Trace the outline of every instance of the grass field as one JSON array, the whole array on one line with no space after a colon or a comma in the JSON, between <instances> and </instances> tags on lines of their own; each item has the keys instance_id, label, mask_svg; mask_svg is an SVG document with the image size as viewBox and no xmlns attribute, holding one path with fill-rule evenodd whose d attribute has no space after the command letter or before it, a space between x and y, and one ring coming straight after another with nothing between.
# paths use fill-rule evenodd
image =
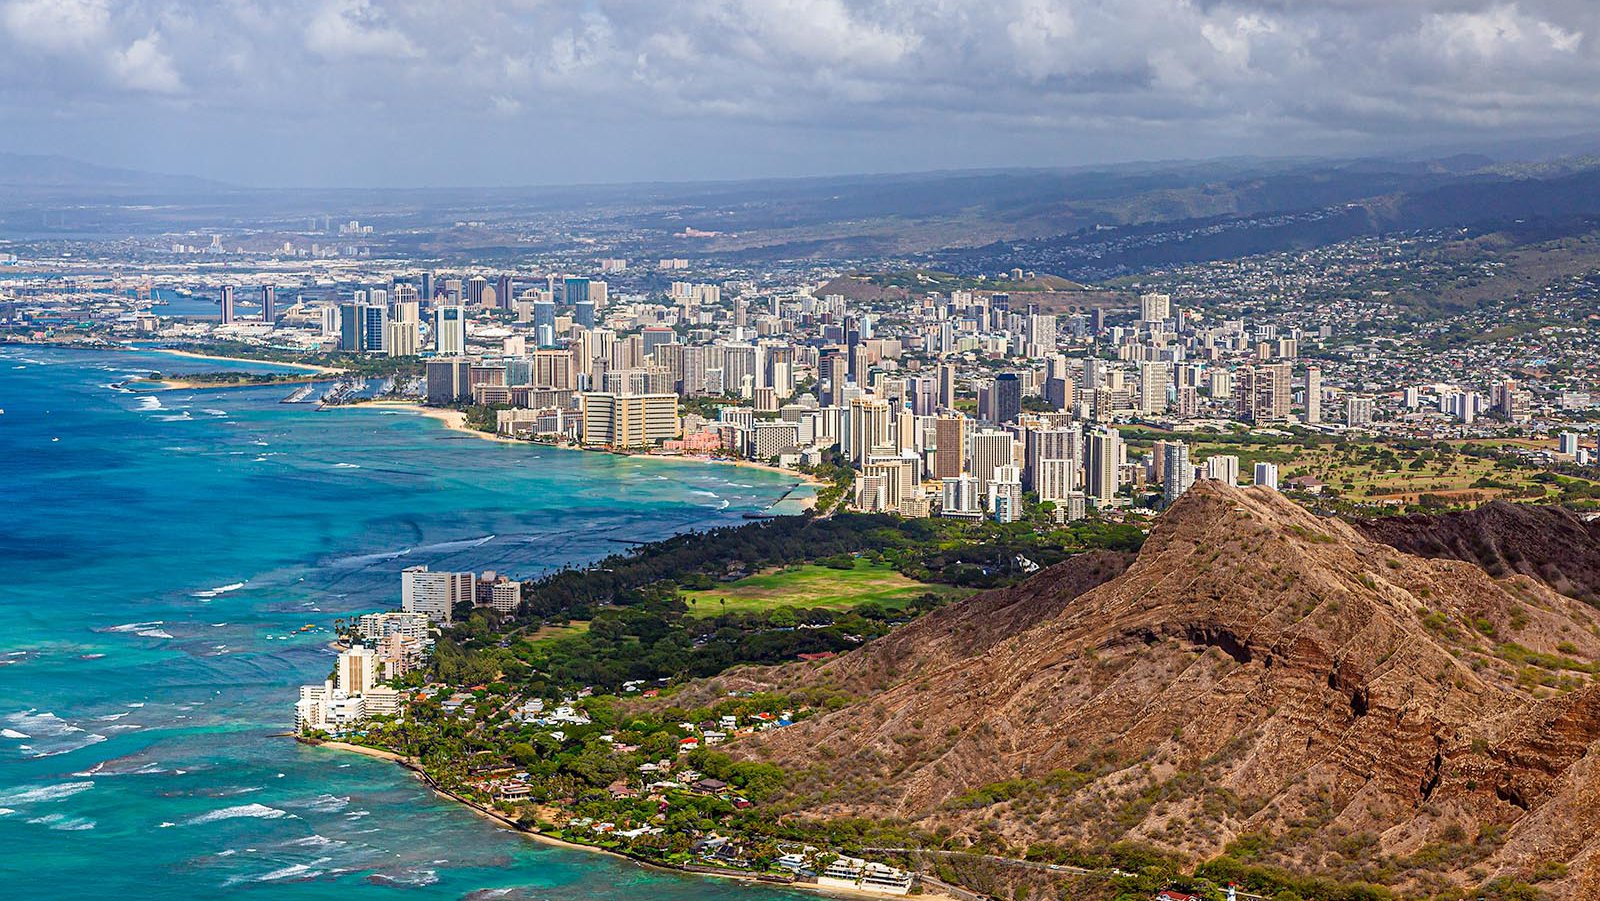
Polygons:
<instances>
[{"instance_id":1,"label":"grass field","mask_svg":"<svg viewBox=\"0 0 1600 901\"><path fill-rule=\"evenodd\" d=\"M546 624L525 637L529 642L534 644L586 633L589 627L589 621L574 621L566 625Z\"/></svg>"},{"instance_id":2,"label":"grass field","mask_svg":"<svg viewBox=\"0 0 1600 901\"><path fill-rule=\"evenodd\" d=\"M874 603L895 610L927 592L954 597L966 592L950 586L921 583L905 577L889 566L856 559L854 569L844 570L809 564L751 576L713 589L683 592L693 614L712 616L727 612L755 612L781 607L847 609L868 603Z\"/></svg>"},{"instance_id":3,"label":"grass field","mask_svg":"<svg viewBox=\"0 0 1600 901\"><path fill-rule=\"evenodd\" d=\"M1540 484L1546 468L1520 461L1494 459L1462 452L1463 445L1510 450L1549 449L1554 442L1522 439L1480 439L1446 442L1454 448L1404 446L1404 442L1362 442L1351 445L1329 442L1277 441L1208 441L1205 433L1155 433L1183 439L1191 446L1191 458L1198 462L1216 454L1231 454L1240 457L1240 476L1247 483L1255 462L1277 463L1283 480L1295 475L1311 475L1348 500L1361 503L1413 504L1427 494L1449 503L1470 505L1503 496L1526 500L1558 492L1559 486ZM1136 446L1148 448L1149 429L1146 433Z\"/></svg>"}]
</instances>

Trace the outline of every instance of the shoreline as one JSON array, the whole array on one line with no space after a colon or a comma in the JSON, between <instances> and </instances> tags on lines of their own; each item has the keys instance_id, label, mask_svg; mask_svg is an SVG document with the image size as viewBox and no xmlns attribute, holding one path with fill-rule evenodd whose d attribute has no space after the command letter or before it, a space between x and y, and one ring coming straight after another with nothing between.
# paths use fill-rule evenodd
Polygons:
<instances>
[{"instance_id":1,"label":"shoreline","mask_svg":"<svg viewBox=\"0 0 1600 901\"><path fill-rule=\"evenodd\" d=\"M324 741L298 736L290 736L301 744L357 754L394 763L411 772L436 794L461 805L474 813L530 840L562 849L600 854L650 869L690 876L727 879L746 883L814 893L826 897L868 899L888 899L902 896L862 889L849 889L798 882L785 882L730 870L726 871L707 867L704 871L687 866L679 866L653 861L616 850L573 842L545 834L522 824L491 808L463 797L437 784L413 759L397 753L341 741ZM932 901L958 901L945 893L925 891L917 896Z\"/></svg>"},{"instance_id":2,"label":"shoreline","mask_svg":"<svg viewBox=\"0 0 1600 901\"><path fill-rule=\"evenodd\" d=\"M119 384L135 391L210 390L224 390L242 388L304 385L325 381L332 377L309 373L302 376L288 376L270 381L253 381L247 380L214 382L189 379L181 377L164 377L158 378L138 377Z\"/></svg>"},{"instance_id":3,"label":"shoreline","mask_svg":"<svg viewBox=\"0 0 1600 901\"><path fill-rule=\"evenodd\" d=\"M440 422L448 430L499 443L599 453L630 458L663 461L694 462L760 470L794 479L800 484L810 485L813 489L813 496L803 499L802 510L814 509L816 497L815 492L825 487L825 483L808 474L753 461L696 456L619 452L568 444L547 444L506 437L466 426L466 415L460 411L446 408L430 407L411 401L387 400L370 400L338 405L324 409L345 409L374 408L412 411L416 414ZM786 496L773 504L787 500Z\"/></svg>"},{"instance_id":4,"label":"shoreline","mask_svg":"<svg viewBox=\"0 0 1600 901\"><path fill-rule=\"evenodd\" d=\"M310 374L325 377L343 374L346 370L314 364L276 361L272 360L241 357L235 357L156 347L111 346L105 349L154 353L208 361L278 366L300 371Z\"/></svg>"}]
</instances>

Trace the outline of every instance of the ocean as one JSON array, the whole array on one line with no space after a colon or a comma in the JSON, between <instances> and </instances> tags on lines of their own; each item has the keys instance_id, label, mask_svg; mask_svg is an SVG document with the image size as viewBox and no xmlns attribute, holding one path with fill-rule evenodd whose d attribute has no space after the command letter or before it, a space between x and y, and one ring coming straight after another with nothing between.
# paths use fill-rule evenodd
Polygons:
<instances>
[{"instance_id":1,"label":"ocean","mask_svg":"<svg viewBox=\"0 0 1600 901\"><path fill-rule=\"evenodd\" d=\"M400 767L351 754L303 746L286 737L298 684L324 679L334 663L328 627L337 616L397 606L400 569L410 565L534 576L689 528L736 523L782 496L795 481L774 473L698 463L657 461L482 441L405 410L338 410L280 403L288 386L142 393L115 387L132 374L215 370L216 363L160 354L0 346L0 573L0 608L0 885L6 897L77 900L87 892L124 901L261 895L277 898L779 899L796 892L645 870L626 861L532 843L432 794Z\"/></svg>"}]
</instances>

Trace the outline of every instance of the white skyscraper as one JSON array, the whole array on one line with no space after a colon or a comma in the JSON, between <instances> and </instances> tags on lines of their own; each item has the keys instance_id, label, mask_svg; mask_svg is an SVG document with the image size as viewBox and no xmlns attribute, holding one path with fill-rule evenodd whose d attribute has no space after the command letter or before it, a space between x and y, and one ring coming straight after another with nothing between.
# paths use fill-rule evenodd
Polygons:
<instances>
[{"instance_id":1,"label":"white skyscraper","mask_svg":"<svg viewBox=\"0 0 1600 901\"><path fill-rule=\"evenodd\" d=\"M1268 488L1278 490L1278 465L1268 462L1257 462L1254 468L1254 485Z\"/></svg>"},{"instance_id":2,"label":"white skyscraper","mask_svg":"<svg viewBox=\"0 0 1600 901\"><path fill-rule=\"evenodd\" d=\"M361 644L355 644L339 655L337 669L339 690L349 695L361 695L371 690L375 684L375 655L373 650Z\"/></svg>"},{"instance_id":3,"label":"white skyscraper","mask_svg":"<svg viewBox=\"0 0 1600 901\"><path fill-rule=\"evenodd\" d=\"M1123 451L1123 443L1117 430L1108 426L1094 430L1089 436L1086 463L1087 495L1094 500L1097 507L1109 506L1116 494L1119 486L1119 472Z\"/></svg>"},{"instance_id":4,"label":"white skyscraper","mask_svg":"<svg viewBox=\"0 0 1600 901\"><path fill-rule=\"evenodd\" d=\"M1234 455L1215 455L1205 460L1205 477L1211 480L1220 481L1230 485L1237 485L1240 471L1240 459Z\"/></svg>"},{"instance_id":5,"label":"white skyscraper","mask_svg":"<svg viewBox=\"0 0 1600 901\"><path fill-rule=\"evenodd\" d=\"M1321 397L1322 389L1320 368L1312 367L1307 370L1306 377L1305 423L1314 424L1320 423L1322 419L1321 408Z\"/></svg>"},{"instance_id":6,"label":"white skyscraper","mask_svg":"<svg viewBox=\"0 0 1600 901\"><path fill-rule=\"evenodd\" d=\"M472 603L475 598L475 577L472 573L448 572L431 572L424 565L405 569L402 573L402 611L424 613L433 621L448 625L452 620L452 611L455 605L462 602Z\"/></svg>"},{"instance_id":7,"label":"white skyscraper","mask_svg":"<svg viewBox=\"0 0 1600 901\"><path fill-rule=\"evenodd\" d=\"M434 333L435 353L440 356L461 356L465 354L466 318L464 306L441 306L435 312Z\"/></svg>"}]
</instances>

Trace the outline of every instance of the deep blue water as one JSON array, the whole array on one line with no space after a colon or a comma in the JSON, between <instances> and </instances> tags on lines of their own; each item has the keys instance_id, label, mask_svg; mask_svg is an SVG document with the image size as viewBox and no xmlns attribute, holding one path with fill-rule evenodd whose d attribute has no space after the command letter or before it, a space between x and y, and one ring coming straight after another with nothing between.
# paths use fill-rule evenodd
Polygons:
<instances>
[{"instance_id":1,"label":"deep blue water","mask_svg":"<svg viewBox=\"0 0 1600 901\"><path fill-rule=\"evenodd\" d=\"M793 482L766 472L492 443L456 434L406 411L325 411L279 403L287 387L138 393L112 387L132 373L213 370L218 364L161 355L0 347L0 570L6 574L0 607L0 883L7 897L78 899L86 892L127 900L262 895L278 898L740 898L761 900L792 896L780 890L664 875L605 857L539 846L432 796L405 772L385 762L299 745L286 737L296 685L324 677L332 661L326 629L298 635L300 625L397 604L399 569L415 564L533 576L555 566L592 560L628 544L762 510Z\"/></svg>"}]
</instances>

